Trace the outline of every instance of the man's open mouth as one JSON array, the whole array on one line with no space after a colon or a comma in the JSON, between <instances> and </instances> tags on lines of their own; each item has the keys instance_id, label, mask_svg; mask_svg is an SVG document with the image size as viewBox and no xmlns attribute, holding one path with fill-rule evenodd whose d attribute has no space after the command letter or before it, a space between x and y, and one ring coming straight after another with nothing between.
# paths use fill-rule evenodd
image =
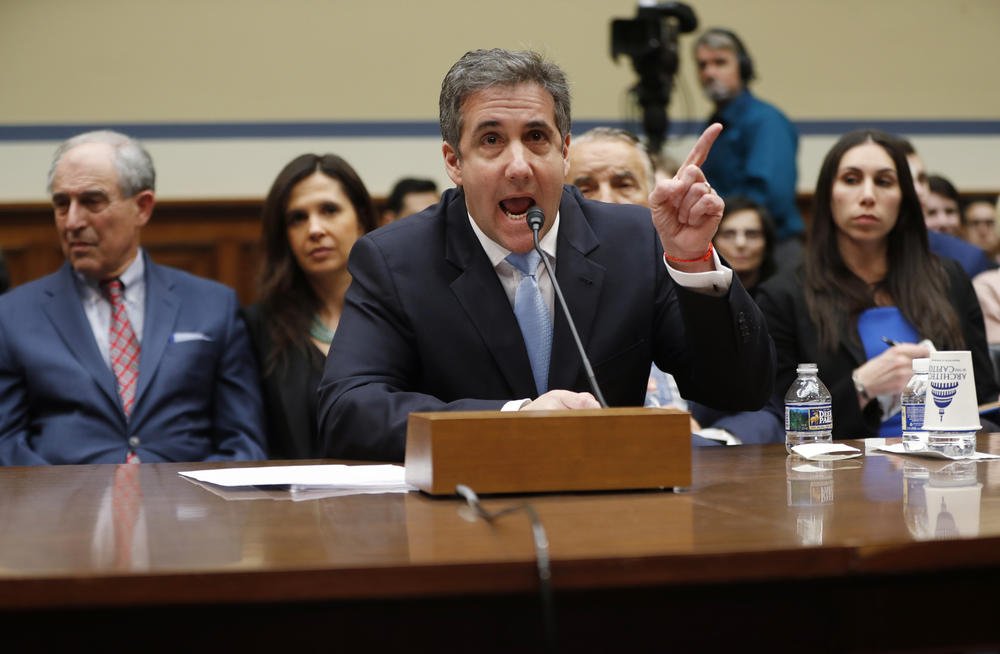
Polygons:
<instances>
[{"instance_id":1,"label":"man's open mouth","mask_svg":"<svg viewBox=\"0 0 1000 654\"><path fill-rule=\"evenodd\" d=\"M509 198L500 202L499 205L503 212L509 217L517 219L524 218L529 208L535 204L534 200L529 197L520 197L516 198Z\"/></svg>"}]
</instances>

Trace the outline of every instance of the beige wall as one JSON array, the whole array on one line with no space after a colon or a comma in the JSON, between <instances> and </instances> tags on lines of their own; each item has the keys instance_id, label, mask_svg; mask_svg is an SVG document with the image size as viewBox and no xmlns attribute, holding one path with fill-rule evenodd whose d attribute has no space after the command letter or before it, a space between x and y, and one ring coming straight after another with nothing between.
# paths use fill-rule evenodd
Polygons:
<instances>
[{"instance_id":1,"label":"beige wall","mask_svg":"<svg viewBox=\"0 0 1000 654\"><path fill-rule=\"evenodd\" d=\"M499 2L444 0L393 1L273 0L0 0L0 124L116 122L403 120L436 120L439 81L451 63L467 49L478 47L529 47L544 51L565 68L573 85L576 118L616 121L635 112L627 107L625 89L635 81L629 61L612 62L609 56L609 19L635 16L633 0L506 0ZM781 106L792 119L1000 119L1000 48L997 44L1000 10L999 0L823 0L734 2L729 0L691 2L703 26L730 26L744 38L760 70L755 92ZM702 119L710 110L693 80L690 34L681 39L682 72L671 108L672 119ZM377 156L381 164L366 173L375 193L386 192L389 180L440 159L432 138L414 159ZM0 167L23 167L24 145L0 142ZM19 188L0 187L0 199L36 197L40 188ZM260 160L254 190L284 162ZM931 168L957 170L964 166L959 145L956 159ZM312 149L308 142L277 148L282 152ZM218 195L264 194L245 187ZM33 159L51 151L51 144L41 142ZM180 188L177 195L202 195L200 189ZM800 161L806 181L814 161ZM187 167L199 171L200 157L193 156ZM970 172L956 174L983 186ZM213 147L196 141L192 151ZM360 144L348 144L347 151L359 152Z\"/></svg>"},{"instance_id":2,"label":"beige wall","mask_svg":"<svg viewBox=\"0 0 1000 654\"><path fill-rule=\"evenodd\" d=\"M441 76L462 51L476 47L530 47L545 50L566 69L573 83L578 116L610 118L620 114L623 92L634 78L626 60L614 65L608 54L609 19L634 16L633 0L506 0L501 3L470 0L369 1L321 0L85 0L0 0L0 122L147 121L290 119L433 119ZM1000 4L997 0L823 0L734 2L730 0L703 0L691 3L704 26L731 26L744 38L761 72L756 90L779 103L793 118L910 117L996 118L1000 115L999 52ZM690 35L682 36L683 78L691 109L678 102L674 113L701 117L707 107L691 80Z\"/></svg>"}]
</instances>

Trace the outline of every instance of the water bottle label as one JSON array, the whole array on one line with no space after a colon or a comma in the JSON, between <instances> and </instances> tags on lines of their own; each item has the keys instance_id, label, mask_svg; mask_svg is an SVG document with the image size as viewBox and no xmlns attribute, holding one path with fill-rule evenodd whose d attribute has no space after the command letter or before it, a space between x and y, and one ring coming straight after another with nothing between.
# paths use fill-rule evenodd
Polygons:
<instances>
[{"instance_id":1,"label":"water bottle label","mask_svg":"<svg viewBox=\"0 0 1000 654\"><path fill-rule=\"evenodd\" d=\"M832 431L832 408L830 403L806 406L786 406L785 415L785 431L803 432L808 431Z\"/></svg>"},{"instance_id":2,"label":"water bottle label","mask_svg":"<svg viewBox=\"0 0 1000 654\"><path fill-rule=\"evenodd\" d=\"M924 424L924 413L925 405L921 403L908 403L902 405L902 429L904 432L909 431L919 431L923 430Z\"/></svg>"}]
</instances>

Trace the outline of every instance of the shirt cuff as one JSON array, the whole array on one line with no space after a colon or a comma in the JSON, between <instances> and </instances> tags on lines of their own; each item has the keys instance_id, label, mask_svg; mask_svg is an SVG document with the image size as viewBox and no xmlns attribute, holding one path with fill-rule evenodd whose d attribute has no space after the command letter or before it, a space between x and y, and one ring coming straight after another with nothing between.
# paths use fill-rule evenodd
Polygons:
<instances>
[{"instance_id":1,"label":"shirt cuff","mask_svg":"<svg viewBox=\"0 0 1000 654\"><path fill-rule=\"evenodd\" d=\"M501 412L511 412L518 411L532 401L529 399L520 399L518 400L512 400L505 403L501 408Z\"/></svg>"},{"instance_id":2,"label":"shirt cuff","mask_svg":"<svg viewBox=\"0 0 1000 654\"><path fill-rule=\"evenodd\" d=\"M713 296L722 296L727 293L732 281L733 270L722 265L721 261L715 248L712 248L712 259L715 270L703 272L689 273L677 270L672 267L663 258L663 263L673 280L679 285L693 291Z\"/></svg>"}]
</instances>

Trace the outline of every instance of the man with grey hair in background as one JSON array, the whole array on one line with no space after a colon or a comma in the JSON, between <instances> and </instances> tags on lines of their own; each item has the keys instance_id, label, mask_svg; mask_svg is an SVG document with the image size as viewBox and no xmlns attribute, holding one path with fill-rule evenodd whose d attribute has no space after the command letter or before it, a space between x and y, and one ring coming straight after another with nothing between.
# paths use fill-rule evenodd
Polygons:
<instances>
[{"instance_id":1,"label":"man with grey hair in background","mask_svg":"<svg viewBox=\"0 0 1000 654\"><path fill-rule=\"evenodd\" d=\"M700 82L706 95L715 105L715 110L707 123L721 122L724 129L702 166L705 176L722 197L742 196L766 207L774 219L777 231L776 260L780 267L787 267L799 261L804 226L796 202L798 134L794 126L780 110L752 95L747 86L756 76L753 61L741 40L730 30L715 27L704 32L695 42L694 53Z\"/></svg>"},{"instance_id":2,"label":"man with grey hair in background","mask_svg":"<svg viewBox=\"0 0 1000 654\"><path fill-rule=\"evenodd\" d=\"M48 178L59 242L67 261L59 271L0 295L0 465L19 465L265 459L261 397L253 356L235 293L223 285L154 263L139 245L141 229L152 216L155 199L155 172L149 154L133 139L109 130L76 135L57 148Z\"/></svg>"},{"instance_id":3,"label":"man with grey hair in background","mask_svg":"<svg viewBox=\"0 0 1000 654\"><path fill-rule=\"evenodd\" d=\"M402 461L410 411L576 409L597 407L564 316L554 307L552 282L536 250L526 216L535 206L545 214L539 245L554 269L605 398L611 406L641 406L652 361L675 376L685 397L717 400L732 409L760 409L773 383L774 351L760 311L710 246L724 207L698 168L721 128L709 126L675 177L659 184L649 197L650 208L592 202L563 182L568 169L571 118L568 84L562 70L536 53L493 49L467 52L446 74L439 97L444 167L457 188L446 191L438 205L366 235L355 244L348 263L353 279L319 390L319 432L327 457Z\"/></svg>"},{"instance_id":4,"label":"man with grey hair in background","mask_svg":"<svg viewBox=\"0 0 1000 654\"><path fill-rule=\"evenodd\" d=\"M648 196L654 185L654 173L651 159L637 137L624 129L609 127L597 127L573 138L569 153L569 168L565 182L576 186L585 198L602 202L648 206Z\"/></svg>"}]
</instances>

